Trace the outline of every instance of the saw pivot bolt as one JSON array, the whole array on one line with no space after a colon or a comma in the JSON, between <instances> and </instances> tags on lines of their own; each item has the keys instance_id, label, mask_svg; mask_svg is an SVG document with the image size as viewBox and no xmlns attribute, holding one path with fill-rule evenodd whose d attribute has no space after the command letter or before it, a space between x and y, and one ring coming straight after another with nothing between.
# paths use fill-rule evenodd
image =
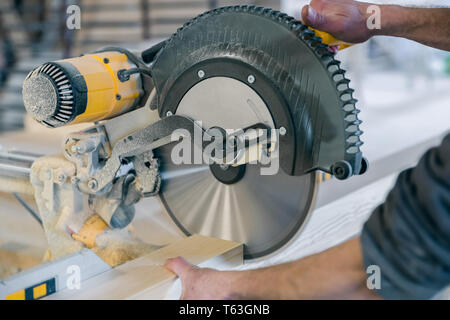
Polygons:
<instances>
[{"instance_id":1,"label":"saw pivot bolt","mask_svg":"<svg viewBox=\"0 0 450 320\"><path fill-rule=\"evenodd\" d=\"M199 70L198 73L198 77L200 78L204 78L205 74L206 73L202 70Z\"/></svg>"},{"instance_id":2,"label":"saw pivot bolt","mask_svg":"<svg viewBox=\"0 0 450 320\"><path fill-rule=\"evenodd\" d=\"M249 75L247 80L248 80L249 83L252 84L255 82L255 77L253 75Z\"/></svg>"},{"instance_id":3,"label":"saw pivot bolt","mask_svg":"<svg viewBox=\"0 0 450 320\"><path fill-rule=\"evenodd\" d=\"M287 132L286 128L284 127L280 127L279 130L279 132L281 136L285 136Z\"/></svg>"},{"instance_id":4,"label":"saw pivot bolt","mask_svg":"<svg viewBox=\"0 0 450 320\"><path fill-rule=\"evenodd\" d=\"M345 161L338 161L338 162L334 164L332 168L332 172L335 177L340 180L344 180L352 176L352 168L349 162Z\"/></svg>"},{"instance_id":5,"label":"saw pivot bolt","mask_svg":"<svg viewBox=\"0 0 450 320\"><path fill-rule=\"evenodd\" d=\"M169 110L166 114L167 117L168 115L168 117L173 115L174 114L170 111Z\"/></svg>"}]
</instances>

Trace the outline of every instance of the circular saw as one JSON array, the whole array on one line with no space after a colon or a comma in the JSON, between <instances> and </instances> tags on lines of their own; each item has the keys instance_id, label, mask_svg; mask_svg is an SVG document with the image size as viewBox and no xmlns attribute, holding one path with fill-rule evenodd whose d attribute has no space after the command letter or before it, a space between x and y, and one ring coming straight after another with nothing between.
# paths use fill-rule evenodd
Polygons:
<instances>
[{"instance_id":1,"label":"circular saw","mask_svg":"<svg viewBox=\"0 0 450 320\"><path fill-rule=\"evenodd\" d=\"M293 18L274 10L253 6L232 6L209 11L189 21L168 39L137 55L124 49L111 47L80 57L47 63L33 70L24 81L24 99L27 110L36 120L47 126L54 127L83 122L97 122L92 128L69 135L65 143L64 155L77 166L75 183L79 189L93 199L90 203L112 227L125 227L135 214L128 208L142 197L157 196L172 219L185 234L200 234L244 243L244 257L249 260L264 257L284 247L298 235L312 210L320 173L328 173L342 180L364 173L368 166L367 160L362 156L358 112L349 82L334 55L313 30ZM142 125L141 110L149 108L158 115L157 120Z\"/></svg>"}]
</instances>

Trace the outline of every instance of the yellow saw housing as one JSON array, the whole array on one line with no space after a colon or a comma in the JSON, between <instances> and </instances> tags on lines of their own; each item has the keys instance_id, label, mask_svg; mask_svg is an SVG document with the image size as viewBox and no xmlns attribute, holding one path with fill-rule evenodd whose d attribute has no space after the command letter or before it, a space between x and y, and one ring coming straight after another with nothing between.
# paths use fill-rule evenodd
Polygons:
<instances>
[{"instance_id":1,"label":"yellow saw housing","mask_svg":"<svg viewBox=\"0 0 450 320\"><path fill-rule=\"evenodd\" d=\"M97 121L111 118L131 110L137 107L144 93L141 76L139 72L130 75L124 80L120 80L119 72L138 67L129 58L128 54L120 52L106 51L58 61L47 63L33 70L27 77L23 85L24 104L29 114L38 121L50 127L57 127L68 124Z\"/></svg>"}]
</instances>

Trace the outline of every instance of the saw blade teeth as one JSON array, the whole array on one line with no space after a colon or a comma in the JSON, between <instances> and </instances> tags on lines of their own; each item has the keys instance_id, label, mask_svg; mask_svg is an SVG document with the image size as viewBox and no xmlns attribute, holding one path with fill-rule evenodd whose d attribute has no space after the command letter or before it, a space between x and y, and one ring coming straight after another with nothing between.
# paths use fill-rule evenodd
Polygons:
<instances>
[{"instance_id":1,"label":"saw blade teeth","mask_svg":"<svg viewBox=\"0 0 450 320\"><path fill-rule=\"evenodd\" d=\"M352 144L359 141L359 137L356 135L351 135L346 139L347 143Z\"/></svg>"},{"instance_id":2,"label":"saw blade teeth","mask_svg":"<svg viewBox=\"0 0 450 320\"><path fill-rule=\"evenodd\" d=\"M328 48L329 48L328 46L323 44L324 43L319 43L319 44L316 49L316 52L321 56L321 58L325 59L329 57L322 57L322 56L329 51Z\"/></svg>"},{"instance_id":3,"label":"saw blade teeth","mask_svg":"<svg viewBox=\"0 0 450 320\"><path fill-rule=\"evenodd\" d=\"M354 98L353 98L347 101L343 101L344 103L344 107L343 105L344 111L352 111L357 107L355 106L358 100ZM351 109L352 108L354 109Z\"/></svg>"},{"instance_id":4,"label":"saw blade teeth","mask_svg":"<svg viewBox=\"0 0 450 320\"><path fill-rule=\"evenodd\" d=\"M333 79L338 76L339 76L343 76L339 78L339 80L335 80L336 82L344 78L343 77L344 73L345 75L345 70L339 68L339 69L333 72L332 71L332 75Z\"/></svg>"},{"instance_id":5,"label":"saw blade teeth","mask_svg":"<svg viewBox=\"0 0 450 320\"><path fill-rule=\"evenodd\" d=\"M346 153L349 154L355 154L359 152L360 152L360 151L359 147L355 146L350 146L350 147L346 149Z\"/></svg>"},{"instance_id":6,"label":"saw blade teeth","mask_svg":"<svg viewBox=\"0 0 450 320\"><path fill-rule=\"evenodd\" d=\"M334 60L327 64L327 67L330 67L331 65L335 65L339 67L341 63L341 61L336 59L332 59Z\"/></svg>"},{"instance_id":7,"label":"saw blade teeth","mask_svg":"<svg viewBox=\"0 0 450 320\"><path fill-rule=\"evenodd\" d=\"M301 21L296 20L292 20L294 21L291 21L291 27L290 25L291 30L295 31L296 32L303 32L306 28L307 30L307 26L301 23Z\"/></svg>"},{"instance_id":8,"label":"saw blade teeth","mask_svg":"<svg viewBox=\"0 0 450 320\"><path fill-rule=\"evenodd\" d=\"M359 108L358 110L354 105L345 105L347 106L351 106L346 109L344 109L345 115L345 116L352 115L358 115L360 112ZM347 111L348 110L350 111Z\"/></svg>"},{"instance_id":9,"label":"saw blade teeth","mask_svg":"<svg viewBox=\"0 0 450 320\"><path fill-rule=\"evenodd\" d=\"M340 99L345 103L352 100L353 99L352 96L353 89L346 89L340 93Z\"/></svg>"},{"instance_id":10,"label":"saw blade teeth","mask_svg":"<svg viewBox=\"0 0 450 320\"><path fill-rule=\"evenodd\" d=\"M350 123L351 124L347 124L345 130L348 132L352 133L352 134L358 130L357 126L354 125Z\"/></svg>"},{"instance_id":11,"label":"saw blade teeth","mask_svg":"<svg viewBox=\"0 0 450 320\"><path fill-rule=\"evenodd\" d=\"M288 15L284 13L278 12L277 13L275 16L279 22L287 22L284 20L287 20Z\"/></svg>"},{"instance_id":12,"label":"saw blade teeth","mask_svg":"<svg viewBox=\"0 0 450 320\"><path fill-rule=\"evenodd\" d=\"M350 114L348 115L343 119L347 122L355 122L353 121L357 120L357 116L354 114Z\"/></svg>"},{"instance_id":13,"label":"saw blade teeth","mask_svg":"<svg viewBox=\"0 0 450 320\"><path fill-rule=\"evenodd\" d=\"M343 79L342 79L336 83L337 85L338 86L342 84L348 85L350 82L350 80L345 78Z\"/></svg>"},{"instance_id":14,"label":"saw blade teeth","mask_svg":"<svg viewBox=\"0 0 450 320\"><path fill-rule=\"evenodd\" d=\"M260 6L246 5L231 6L214 9L201 15L201 19L206 19L213 14L217 14L239 12L247 12L251 14L269 18L274 22L282 24L309 47L322 64L327 71L329 76L334 83L338 95L341 103L342 118L352 119L354 118L346 118L350 115L356 115L360 112L356 106L357 100L353 98L353 94L354 90L350 88L350 81L345 76L345 70L341 69L341 62L335 59L336 53L329 50L329 46L323 43L321 37L317 36L314 31L300 21L285 14L271 9ZM172 46L171 42L176 39L181 39L184 28L189 27L195 23L199 22L199 18L197 17L189 21L174 34L169 39L161 51ZM351 123L344 121L351 126L344 127L344 138L354 134L358 139L362 132L357 125L361 124L355 120ZM232 42L232 39L227 39L230 37L224 37L224 42Z\"/></svg>"},{"instance_id":15,"label":"saw blade teeth","mask_svg":"<svg viewBox=\"0 0 450 320\"><path fill-rule=\"evenodd\" d=\"M301 37L303 40L307 42L308 41L314 37L314 31L313 31L309 29L308 29L304 31L303 31L301 35Z\"/></svg>"},{"instance_id":16,"label":"saw blade teeth","mask_svg":"<svg viewBox=\"0 0 450 320\"><path fill-rule=\"evenodd\" d=\"M350 113L355 111L356 109L355 105L351 103L346 102L348 103L344 104L343 109L346 113Z\"/></svg>"},{"instance_id":17,"label":"saw blade teeth","mask_svg":"<svg viewBox=\"0 0 450 320\"><path fill-rule=\"evenodd\" d=\"M261 13L263 12L265 8L261 6L256 6L254 10L255 13Z\"/></svg>"}]
</instances>

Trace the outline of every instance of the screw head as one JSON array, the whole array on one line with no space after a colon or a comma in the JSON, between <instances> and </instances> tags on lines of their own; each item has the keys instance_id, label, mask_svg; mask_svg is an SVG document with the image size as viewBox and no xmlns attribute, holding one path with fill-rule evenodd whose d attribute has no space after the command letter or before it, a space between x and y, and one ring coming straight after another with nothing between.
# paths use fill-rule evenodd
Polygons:
<instances>
[{"instance_id":1,"label":"screw head","mask_svg":"<svg viewBox=\"0 0 450 320\"><path fill-rule=\"evenodd\" d=\"M116 95L116 100L121 100L121 95L119 94Z\"/></svg>"},{"instance_id":2,"label":"screw head","mask_svg":"<svg viewBox=\"0 0 450 320\"><path fill-rule=\"evenodd\" d=\"M95 179L91 179L90 181L89 179L88 186L91 190L95 190L97 188L98 184L96 180Z\"/></svg>"},{"instance_id":3,"label":"screw head","mask_svg":"<svg viewBox=\"0 0 450 320\"><path fill-rule=\"evenodd\" d=\"M166 116L171 116L174 114L170 111L169 110L166 114Z\"/></svg>"},{"instance_id":4,"label":"screw head","mask_svg":"<svg viewBox=\"0 0 450 320\"><path fill-rule=\"evenodd\" d=\"M252 84L254 83L256 79L255 79L254 75L249 75L247 80L248 80L249 83Z\"/></svg>"},{"instance_id":5,"label":"screw head","mask_svg":"<svg viewBox=\"0 0 450 320\"><path fill-rule=\"evenodd\" d=\"M281 136L282 136L286 135L287 131L285 127L280 127L279 130Z\"/></svg>"},{"instance_id":6,"label":"screw head","mask_svg":"<svg viewBox=\"0 0 450 320\"><path fill-rule=\"evenodd\" d=\"M81 181L80 180L78 177L77 177L73 177L72 176L71 181L72 184L76 184Z\"/></svg>"},{"instance_id":7,"label":"screw head","mask_svg":"<svg viewBox=\"0 0 450 320\"><path fill-rule=\"evenodd\" d=\"M199 78L203 78L205 76L205 72L203 70L199 70L198 72L198 76Z\"/></svg>"}]
</instances>

